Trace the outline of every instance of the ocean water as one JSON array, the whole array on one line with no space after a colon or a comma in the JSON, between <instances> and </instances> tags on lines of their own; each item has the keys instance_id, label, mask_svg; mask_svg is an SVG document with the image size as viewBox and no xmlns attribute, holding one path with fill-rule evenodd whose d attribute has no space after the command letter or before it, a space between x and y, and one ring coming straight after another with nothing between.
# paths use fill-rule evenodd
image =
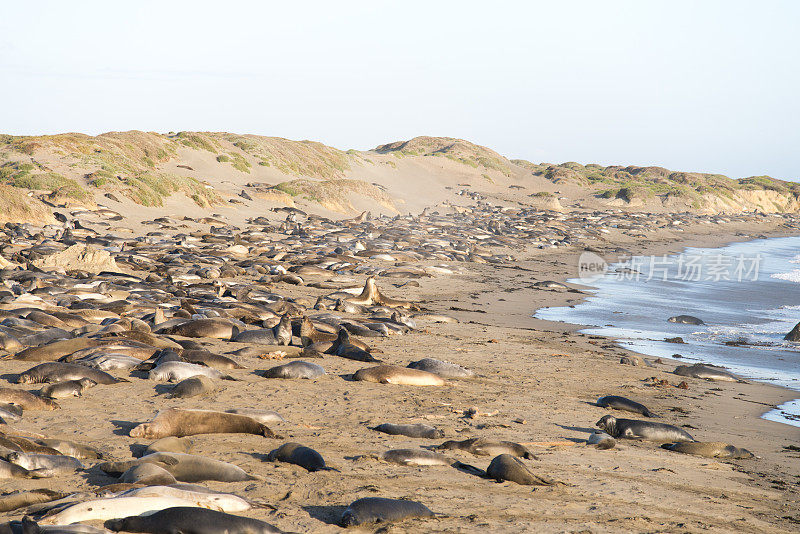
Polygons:
<instances>
[{"instance_id":1,"label":"ocean water","mask_svg":"<svg viewBox=\"0 0 800 534\"><path fill-rule=\"evenodd\" d=\"M699 361L724 366L745 378L777 384L800 392L800 343L787 342L782 339L800 320L800 237L757 239L720 248L687 248L679 255L621 258L590 279L577 277L569 281L592 286L590 298L573 307L542 308L533 315L538 318L587 325L581 332L614 337L622 347L655 357L668 357L679 353L688 364ZM764 418L800 427L800 399L785 404L765 414ZM678 315L691 315L704 320L705 325L670 323L667 318ZM687 344L667 343L664 338L681 337Z\"/></svg>"}]
</instances>

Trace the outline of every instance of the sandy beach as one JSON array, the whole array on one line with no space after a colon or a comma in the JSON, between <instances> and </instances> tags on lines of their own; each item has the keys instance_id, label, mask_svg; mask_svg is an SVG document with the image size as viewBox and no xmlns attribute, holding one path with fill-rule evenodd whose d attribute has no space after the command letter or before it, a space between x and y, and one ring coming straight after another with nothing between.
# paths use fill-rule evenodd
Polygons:
<instances>
[{"instance_id":1,"label":"sandy beach","mask_svg":"<svg viewBox=\"0 0 800 534\"><path fill-rule=\"evenodd\" d=\"M222 381L210 397L170 399L152 381L133 377L129 383L91 388L80 398L63 399L61 411L30 411L13 429L90 444L115 459L127 459L140 441L127 435L134 424L149 420L158 410L170 407L217 409L244 407L277 410L287 421L269 426L288 440L314 447L336 471L309 472L291 464L266 462L266 454L282 442L257 436L228 434L195 436L193 453L231 462L264 480L232 483L206 482L205 486L271 505L243 512L291 532L339 532L338 522L345 507L358 497L376 496L411 499L425 504L437 514L433 519L410 519L385 528L393 532L636 532L795 532L800 516L797 485L800 455L784 448L797 443L798 429L759 418L769 408L793 398L797 393L760 383L714 383L688 378L688 390L673 387L684 378L670 374L677 361L661 361L648 368L619 364L626 351L607 339L575 333L579 326L535 320L530 315L539 307L575 304L582 294L534 288L530 284L543 280L564 280L574 276L579 250L533 250L514 250L517 261L509 264L456 264L457 274L419 278L419 287L395 288L391 279L378 278L385 295L420 303L427 310L459 318L458 324L427 324L407 335L368 339L383 362L402 366L427 356L452 362L475 371L476 377L452 381L444 387L421 387L355 382L349 376L366 364L327 355L319 361L329 374L314 380L266 380L253 373L281 362L252 358L237 359L246 368L229 371L239 382ZM524 443L539 459L527 462L531 470L565 483L554 487L534 487L490 481L448 466L410 467L383 463L369 457L390 449L437 445L445 439L464 439L486 437ZM643 403L664 422L684 427L701 441L725 441L755 452L757 459L717 460L673 453L648 442L620 440L615 448L601 451L584 443L598 419L609 411L592 405L603 394L625 395ZM728 224L723 231L688 226L680 236L665 232L649 236L647 242L628 237L614 243L634 253L663 254L690 245L717 245L757 234L788 235L793 233L779 217L757 228L751 223ZM2 480L1 491L40 488L84 492L117 481L94 467L77 475L46 480ZM444 432L444 439L429 440L384 435L368 428L383 423L429 423ZM288 298L317 299L325 290L279 283L279 291ZM485 470L491 459L448 450L452 458ZM32 366L32 362L5 360L3 378L9 379ZM221 353L233 349L230 342L202 339L208 350ZM653 385L651 377L669 381L667 386Z\"/></svg>"}]
</instances>

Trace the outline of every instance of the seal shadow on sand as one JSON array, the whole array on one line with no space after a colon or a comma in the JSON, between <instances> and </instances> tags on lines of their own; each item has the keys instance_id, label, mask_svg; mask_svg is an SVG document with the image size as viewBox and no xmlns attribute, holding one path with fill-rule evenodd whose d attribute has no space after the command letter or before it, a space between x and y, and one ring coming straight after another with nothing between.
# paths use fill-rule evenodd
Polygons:
<instances>
[{"instance_id":1,"label":"seal shadow on sand","mask_svg":"<svg viewBox=\"0 0 800 534\"><path fill-rule=\"evenodd\" d=\"M311 517L327 524L339 526L342 515L347 508L347 506L339 505L328 505L326 506L302 506L301 508L307 512Z\"/></svg>"},{"instance_id":2,"label":"seal shadow on sand","mask_svg":"<svg viewBox=\"0 0 800 534\"><path fill-rule=\"evenodd\" d=\"M129 436L130 431L141 423L136 422L117 420L111 420L110 422L116 427L113 431L113 434L123 436Z\"/></svg>"},{"instance_id":3,"label":"seal shadow on sand","mask_svg":"<svg viewBox=\"0 0 800 534\"><path fill-rule=\"evenodd\" d=\"M565 425L557 424L555 425L565 430L567 430L592 434L599 430L598 428L580 427L571 426Z\"/></svg>"},{"instance_id":4,"label":"seal shadow on sand","mask_svg":"<svg viewBox=\"0 0 800 534\"><path fill-rule=\"evenodd\" d=\"M118 477L113 476L106 473L96 466L94 466L78 472L80 476L84 478L88 483L97 486L102 486L119 482Z\"/></svg>"},{"instance_id":5,"label":"seal shadow on sand","mask_svg":"<svg viewBox=\"0 0 800 534\"><path fill-rule=\"evenodd\" d=\"M167 383L163 384L159 384L155 385L154 389L157 395L162 395L170 393L174 388L176 384L172 383Z\"/></svg>"}]
</instances>

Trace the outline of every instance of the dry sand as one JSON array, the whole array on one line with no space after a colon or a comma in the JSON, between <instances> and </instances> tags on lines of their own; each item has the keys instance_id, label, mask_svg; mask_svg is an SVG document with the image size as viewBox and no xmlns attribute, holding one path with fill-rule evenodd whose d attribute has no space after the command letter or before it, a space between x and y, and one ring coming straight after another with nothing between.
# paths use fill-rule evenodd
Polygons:
<instances>
[{"instance_id":1,"label":"dry sand","mask_svg":"<svg viewBox=\"0 0 800 534\"><path fill-rule=\"evenodd\" d=\"M119 459L131 458L131 444L144 442L127 436L128 429L166 407L223 409L247 407L277 410L287 421L270 426L288 439L316 448L337 471L309 473L298 467L265 461L265 455L282 442L251 435L207 435L194 437L196 453L231 462L265 479L257 482L205 483L208 487L271 503L276 509L255 509L244 513L293 532L339 532L337 523L346 505L359 497L374 496L414 499L438 513L435 519L407 520L382 532L792 532L800 525L798 490L800 454L783 449L798 442L799 429L759 418L769 407L792 399L796 393L764 384L716 384L688 378L688 390L650 385L652 375L674 384L684 379L671 374L675 361L648 367L621 366L618 358L627 352L606 339L578 334L574 325L547 323L530 318L537 307L574 304L582 295L525 288L535 281L567 278L575 274L576 251L515 251L522 260L511 266L463 264L464 274L421 279L419 288L397 289L384 279L380 285L389 296L423 302L427 308L459 317L460 324L434 324L416 333L368 341L383 351L379 358L400 365L429 356L457 363L477 372L474 379L455 380L445 387L412 387L349 381L347 375L366 365L332 356L319 360L329 374L317 380L264 379L253 374L279 362L242 357L243 369L230 372L241 382L224 382L210 398L169 399L150 381L131 377L131 382L86 390L83 398L64 399L58 412L27 412L15 428L88 443ZM483 436L527 443L540 459L527 463L534 471L567 483L566 487L538 488L485 480L450 467L402 467L356 457L395 448L429 446L443 441L384 435L367 427L386 422L399 423L423 422L443 429L447 440ZM591 405L601 394L622 394L643 402L666 423L685 425L699 441L726 441L755 452L757 460L714 460L669 452L647 442L622 441L612 450L598 450L582 443L607 410ZM774 226L727 228L725 236L703 228L687 228L681 238L652 236L645 242L617 242L635 252L662 253L688 245L716 245L743 238L737 231L784 233ZM42 487L80 491L116 481L95 468L85 473L54 479L0 481L1 491ZM281 285L283 295L315 297L328 292L305 287ZM456 452L451 457L484 469L491 458ZM2 364L6 379L32 366L28 362L7 361ZM213 349L234 348L232 343L214 342ZM478 415L463 415L473 407Z\"/></svg>"}]
</instances>

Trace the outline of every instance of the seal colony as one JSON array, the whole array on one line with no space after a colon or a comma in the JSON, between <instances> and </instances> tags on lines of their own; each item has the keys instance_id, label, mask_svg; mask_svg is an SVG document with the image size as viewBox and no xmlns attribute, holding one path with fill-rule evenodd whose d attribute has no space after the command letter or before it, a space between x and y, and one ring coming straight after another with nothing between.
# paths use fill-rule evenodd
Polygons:
<instances>
[{"instance_id":1,"label":"seal colony","mask_svg":"<svg viewBox=\"0 0 800 534\"><path fill-rule=\"evenodd\" d=\"M408 532L536 529L553 520L560 530L592 529L599 523L629 530L729 528L725 518L754 504L737 482L700 467L707 458L746 468L764 446L704 425L695 400L719 384L719 395L759 385L744 383L723 369L701 364L690 366L619 366L620 353L580 334L517 327L524 319L508 317L495 306L524 294L524 306L568 303L579 292L552 278L569 274L549 267L582 250L621 252L609 234L631 246L633 236L692 225L722 228L777 223L797 231L795 216L721 216L595 212L554 213L522 206L495 205L470 192L467 205L443 205L416 215L333 219L286 207L233 226L221 215L202 219L161 217L143 222L145 232L123 231L113 210L62 209L53 225L5 224L0 241L0 341L4 384L0 388L0 461L1 504L10 531L104 532L99 528L131 532L330 532L339 527L397 522ZM692 472L698 487L732 487L730 500L709 517L682 501L687 517L676 519L647 507L629 487L645 484L664 500L674 480L659 468L668 464L678 477ZM75 245L108 253L116 268L93 272L59 261L59 254ZM608 484L630 511L596 513L599 484ZM764 529L770 499L764 498L756 516L743 519L750 530ZM674 377L687 378L687 390L671 387ZM692 325L694 317L680 316L669 319ZM657 516L658 527L636 518Z\"/></svg>"}]
</instances>

